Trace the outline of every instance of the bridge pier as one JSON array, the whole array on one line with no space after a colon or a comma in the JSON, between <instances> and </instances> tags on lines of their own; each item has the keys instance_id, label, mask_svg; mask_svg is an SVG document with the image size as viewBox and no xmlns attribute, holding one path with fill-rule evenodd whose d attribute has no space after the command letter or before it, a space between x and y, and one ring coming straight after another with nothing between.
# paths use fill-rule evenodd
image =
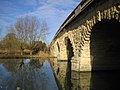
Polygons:
<instances>
[{"instance_id":1,"label":"bridge pier","mask_svg":"<svg viewBox=\"0 0 120 90\"><path fill-rule=\"evenodd\" d=\"M72 71L79 71L80 67L80 60L77 59L79 58L72 58L71 63L71 67Z\"/></svg>"}]
</instances>

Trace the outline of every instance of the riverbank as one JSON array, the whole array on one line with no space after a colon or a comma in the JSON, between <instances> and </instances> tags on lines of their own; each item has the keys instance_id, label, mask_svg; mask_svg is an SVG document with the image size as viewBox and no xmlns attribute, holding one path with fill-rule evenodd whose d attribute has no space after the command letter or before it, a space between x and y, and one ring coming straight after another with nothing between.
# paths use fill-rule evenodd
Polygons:
<instances>
[{"instance_id":1,"label":"riverbank","mask_svg":"<svg viewBox=\"0 0 120 90\"><path fill-rule=\"evenodd\" d=\"M15 59L28 58L40 58L40 56L36 55L0 55L0 59L14 59L15 57Z\"/></svg>"},{"instance_id":2,"label":"riverbank","mask_svg":"<svg viewBox=\"0 0 120 90\"><path fill-rule=\"evenodd\" d=\"M53 56L49 53L41 52L35 55L27 55L13 54L0 54L0 59L21 59L24 58L22 59L29 58L44 58L42 59L47 58L53 58Z\"/></svg>"},{"instance_id":3,"label":"riverbank","mask_svg":"<svg viewBox=\"0 0 120 90\"><path fill-rule=\"evenodd\" d=\"M48 55L0 55L0 59L20 59L24 58L22 59L29 58L31 59L32 58L50 58L50 56Z\"/></svg>"}]
</instances>

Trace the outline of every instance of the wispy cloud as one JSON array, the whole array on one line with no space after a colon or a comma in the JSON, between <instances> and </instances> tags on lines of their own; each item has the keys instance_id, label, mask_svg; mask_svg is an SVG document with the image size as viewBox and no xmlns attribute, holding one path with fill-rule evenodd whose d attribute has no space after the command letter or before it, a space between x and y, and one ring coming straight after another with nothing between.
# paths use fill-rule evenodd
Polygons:
<instances>
[{"instance_id":1,"label":"wispy cloud","mask_svg":"<svg viewBox=\"0 0 120 90\"><path fill-rule=\"evenodd\" d=\"M37 2L41 3L42 6L40 6L34 11L26 14L36 16L40 18L41 19L45 19L47 22L50 28L51 35L50 36L52 37L48 38L51 40L56 32L60 26L71 12L79 3L79 1L69 0L45 0L47 1L43 0L40 0Z\"/></svg>"},{"instance_id":2,"label":"wispy cloud","mask_svg":"<svg viewBox=\"0 0 120 90\"><path fill-rule=\"evenodd\" d=\"M60 26L64 21L67 17L80 2L80 0L17 0L19 1L13 0L8 0L4 1L0 1L1 5L0 6L0 13L1 11L0 16L0 24L2 21L5 26L5 22L7 24L11 24L11 22L15 22L17 17L28 15L36 16L37 17L41 20L46 20L48 24L51 34L49 36L49 40L50 42L56 32Z\"/></svg>"}]
</instances>

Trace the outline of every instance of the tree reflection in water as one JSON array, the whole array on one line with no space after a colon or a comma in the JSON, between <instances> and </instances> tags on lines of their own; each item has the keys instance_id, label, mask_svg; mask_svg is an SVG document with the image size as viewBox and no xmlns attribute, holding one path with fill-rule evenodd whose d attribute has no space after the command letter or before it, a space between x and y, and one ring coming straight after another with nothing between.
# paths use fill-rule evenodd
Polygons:
<instances>
[{"instance_id":1,"label":"tree reflection in water","mask_svg":"<svg viewBox=\"0 0 120 90\"><path fill-rule=\"evenodd\" d=\"M0 59L0 64L1 64L6 68L8 72L16 72L17 68L17 65L18 63L16 59L9 60L5 59Z\"/></svg>"},{"instance_id":2,"label":"tree reflection in water","mask_svg":"<svg viewBox=\"0 0 120 90\"><path fill-rule=\"evenodd\" d=\"M39 90L37 89L42 87L42 85L40 83L42 80L40 73L40 69L43 65L43 62L39 62L41 61L35 59L31 60L27 63L26 64L24 60L13 60L13 63L12 61L4 60L0 60L0 63L3 63L4 67L10 72L10 76L6 83L6 89L9 88L10 90L14 90L12 89L17 90L15 89L22 90Z\"/></svg>"}]
</instances>

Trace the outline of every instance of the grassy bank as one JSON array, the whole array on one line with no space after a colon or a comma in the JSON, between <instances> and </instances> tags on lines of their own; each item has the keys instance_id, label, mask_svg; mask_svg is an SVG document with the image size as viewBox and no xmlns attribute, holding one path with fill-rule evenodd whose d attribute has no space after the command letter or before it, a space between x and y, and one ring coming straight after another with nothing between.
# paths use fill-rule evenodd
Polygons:
<instances>
[{"instance_id":1,"label":"grassy bank","mask_svg":"<svg viewBox=\"0 0 120 90\"><path fill-rule=\"evenodd\" d=\"M0 54L0 59L15 59L28 58L50 58L54 56L52 56L48 53L41 52L35 55L27 55L13 54Z\"/></svg>"},{"instance_id":2,"label":"grassy bank","mask_svg":"<svg viewBox=\"0 0 120 90\"><path fill-rule=\"evenodd\" d=\"M24 58L40 58L40 56L36 55L0 55L0 59L15 59L13 58L17 59L21 58L19 59Z\"/></svg>"}]
</instances>

